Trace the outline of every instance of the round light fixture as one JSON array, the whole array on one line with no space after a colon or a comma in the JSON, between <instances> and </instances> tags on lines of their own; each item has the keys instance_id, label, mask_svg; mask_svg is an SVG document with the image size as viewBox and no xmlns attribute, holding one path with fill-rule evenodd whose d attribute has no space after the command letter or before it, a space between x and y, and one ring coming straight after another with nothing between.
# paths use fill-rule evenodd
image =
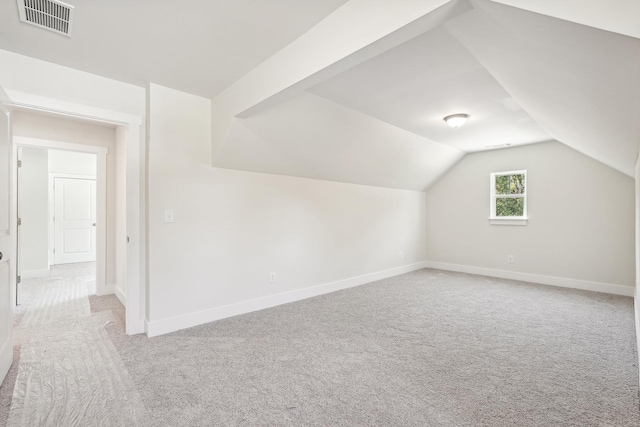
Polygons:
<instances>
[{"instance_id":1,"label":"round light fixture","mask_svg":"<svg viewBox=\"0 0 640 427\"><path fill-rule=\"evenodd\" d=\"M469 115L467 114L455 114L444 117L444 120L450 127L455 128L461 127L466 121L469 117Z\"/></svg>"}]
</instances>

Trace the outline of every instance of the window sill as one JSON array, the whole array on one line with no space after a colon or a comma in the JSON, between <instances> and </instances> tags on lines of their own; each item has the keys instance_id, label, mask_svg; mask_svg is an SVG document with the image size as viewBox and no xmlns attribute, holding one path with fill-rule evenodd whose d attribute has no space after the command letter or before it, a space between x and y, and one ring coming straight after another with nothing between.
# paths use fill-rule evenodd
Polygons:
<instances>
[{"instance_id":1,"label":"window sill","mask_svg":"<svg viewBox=\"0 0 640 427\"><path fill-rule=\"evenodd\" d=\"M489 218L489 221L490 225L497 225L518 226L526 226L527 224L528 218L499 218L495 217L497 218Z\"/></svg>"}]
</instances>

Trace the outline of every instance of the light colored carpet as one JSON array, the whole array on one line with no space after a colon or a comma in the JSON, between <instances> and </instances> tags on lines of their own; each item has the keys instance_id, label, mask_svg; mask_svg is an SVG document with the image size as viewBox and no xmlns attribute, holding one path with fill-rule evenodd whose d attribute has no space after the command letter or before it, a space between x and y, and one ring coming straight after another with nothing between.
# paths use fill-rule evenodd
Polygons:
<instances>
[{"instance_id":1,"label":"light colored carpet","mask_svg":"<svg viewBox=\"0 0 640 427\"><path fill-rule=\"evenodd\" d=\"M390 279L149 339L143 336L126 337L123 327L124 310L115 297L90 297L92 313L120 320L106 324L106 330L144 404L148 424L154 426L534 426L640 426L638 378L632 298L572 290L431 270L423 270Z\"/></svg>"},{"instance_id":2,"label":"light colored carpet","mask_svg":"<svg viewBox=\"0 0 640 427\"><path fill-rule=\"evenodd\" d=\"M631 298L571 290L430 270L423 270L379 282L225 320L151 339L115 337L116 345L156 425L189 426L199 425L365 426L640 426L634 323Z\"/></svg>"},{"instance_id":3,"label":"light colored carpet","mask_svg":"<svg viewBox=\"0 0 640 427\"><path fill-rule=\"evenodd\" d=\"M105 329L106 325L116 322L114 315L108 312L91 315L88 292L93 280L92 266L75 265L52 268L52 276L47 280L24 281L23 289L26 308L15 331L14 344L20 348L16 377L7 422L7 426L108 426L113 425L132 426L141 425L147 419L140 396Z\"/></svg>"},{"instance_id":4,"label":"light colored carpet","mask_svg":"<svg viewBox=\"0 0 640 427\"><path fill-rule=\"evenodd\" d=\"M88 292L86 281L83 277L75 278L64 278L59 276L46 283L41 279L42 286L27 286L26 288L28 293L33 293L34 288L39 289L33 296L29 295L29 307L25 312L18 326L20 328L27 328L39 325L45 325L57 320L73 317L85 317L90 315L90 307L88 299Z\"/></svg>"}]
</instances>

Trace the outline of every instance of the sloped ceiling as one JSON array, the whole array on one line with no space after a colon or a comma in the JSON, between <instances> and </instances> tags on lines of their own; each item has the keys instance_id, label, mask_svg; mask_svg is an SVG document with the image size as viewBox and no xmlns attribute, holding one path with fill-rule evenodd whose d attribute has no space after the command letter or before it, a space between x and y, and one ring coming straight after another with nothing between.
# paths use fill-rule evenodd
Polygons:
<instances>
[{"instance_id":1,"label":"sloped ceiling","mask_svg":"<svg viewBox=\"0 0 640 427\"><path fill-rule=\"evenodd\" d=\"M342 182L421 191L425 189L463 156L461 151L427 139L405 130L328 100L308 93L302 94L246 119L234 120L223 143L216 152L214 164L229 168Z\"/></svg>"},{"instance_id":2,"label":"sloped ceiling","mask_svg":"<svg viewBox=\"0 0 640 427\"><path fill-rule=\"evenodd\" d=\"M443 27L439 27L386 52L310 89L311 92L421 136L466 152L482 150L488 146L529 143L550 140L550 135L542 129L465 47ZM470 118L463 128L452 129L443 123L443 116L457 113L469 114Z\"/></svg>"},{"instance_id":3,"label":"sloped ceiling","mask_svg":"<svg viewBox=\"0 0 640 427\"><path fill-rule=\"evenodd\" d=\"M506 145L513 146L555 139L632 177L640 143L640 41L628 19L612 20L609 3L602 22L597 19L598 8L592 8L590 13L577 13L578 23L565 20L571 13L546 1L536 5L539 13L523 9L527 2L520 0L455 0L435 7L429 14L440 14L437 23L401 43L381 47L375 56L360 55L356 49L347 59L354 59L348 68L317 81L321 72L312 73L306 80L298 78L286 91L288 99L262 113L231 115L226 133L214 145L213 165L217 166L408 189L426 189L465 153ZM442 120L445 115L465 112L471 116L464 128L450 129ZM260 66L253 70L254 76L261 76L267 88L275 65L270 63L270 70L261 74ZM259 102L266 104L286 92L279 88ZM242 78L234 83L234 93L242 93L243 82ZM429 166L421 169L415 155L429 160ZM233 95L223 92L222 104ZM396 130L392 138L383 128ZM296 68L290 57L286 66ZM345 123L355 127L346 132ZM636 6L627 13L640 12ZM278 53L286 56L286 49Z\"/></svg>"},{"instance_id":4,"label":"sloped ceiling","mask_svg":"<svg viewBox=\"0 0 640 427\"><path fill-rule=\"evenodd\" d=\"M213 166L386 187L425 190L466 153L508 144L512 146L555 139L632 177L640 140L640 2L636 0L326 0L227 0L190 2L188 9L171 0L92 2L65 0L77 7L75 31L71 39L19 23L15 1L0 2L0 49L144 86L151 82L212 99L212 162ZM468 124L458 130L447 127L441 118L454 112L471 114Z\"/></svg>"},{"instance_id":5,"label":"sloped ceiling","mask_svg":"<svg viewBox=\"0 0 640 427\"><path fill-rule=\"evenodd\" d=\"M474 10L446 24L446 28L460 40L465 46L518 102L540 126L547 130L553 138L632 177L640 143L640 40L634 38L496 4L491 2L473 0Z\"/></svg>"}]
</instances>

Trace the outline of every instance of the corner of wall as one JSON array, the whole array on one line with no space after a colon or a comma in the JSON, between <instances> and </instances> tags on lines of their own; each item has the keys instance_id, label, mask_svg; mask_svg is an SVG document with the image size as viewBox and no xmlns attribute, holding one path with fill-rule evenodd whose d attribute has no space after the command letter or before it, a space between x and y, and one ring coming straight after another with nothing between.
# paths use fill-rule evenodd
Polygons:
<instances>
[{"instance_id":1,"label":"corner of wall","mask_svg":"<svg viewBox=\"0 0 640 427\"><path fill-rule=\"evenodd\" d=\"M261 310L329 293L354 287L396 276L425 268L427 263L423 261L386 270L304 288L250 300L190 313L165 319L145 322L146 335L150 338L226 318Z\"/></svg>"},{"instance_id":2,"label":"corner of wall","mask_svg":"<svg viewBox=\"0 0 640 427\"><path fill-rule=\"evenodd\" d=\"M441 262L427 261L424 265L429 268L499 278L518 281L575 289L632 297L634 296L634 287L630 286L608 283L597 282L577 279L520 272L514 271L455 264Z\"/></svg>"},{"instance_id":3,"label":"corner of wall","mask_svg":"<svg viewBox=\"0 0 640 427\"><path fill-rule=\"evenodd\" d=\"M442 178L443 178L455 168L469 153L464 152L460 151L458 158L453 162L444 170L436 177L430 182L429 186L423 189L423 192L427 193L435 186L439 183Z\"/></svg>"},{"instance_id":4,"label":"corner of wall","mask_svg":"<svg viewBox=\"0 0 640 427\"><path fill-rule=\"evenodd\" d=\"M114 293L115 295L125 308L127 307L126 300L126 294L124 290L120 286L116 285L114 285Z\"/></svg>"},{"instance_id":5,"label":"corner of wall","mask_svg":"<svg viewBox=\"0 0 640 427\"><path fill-rule=\"evenodd\" d=\"M211 164L213 165L216 159L216 155L223 144L224 140L227 135L233 119L232 115L228 111L227 109L222 106L214 98L211 102Z\"/></svg>"},{"instance_id":6,"label":"corner of wall","mask_svg":"<svg viewBox=\"0 0 640 427\"><path fill-rule=\"evenodd\" d=\"M96 292L96 296L101 296L110 295L115 293L116 285L112 283L113 284L106 284L103 288L97 287Z\"/></svg>"}]
</instances>

